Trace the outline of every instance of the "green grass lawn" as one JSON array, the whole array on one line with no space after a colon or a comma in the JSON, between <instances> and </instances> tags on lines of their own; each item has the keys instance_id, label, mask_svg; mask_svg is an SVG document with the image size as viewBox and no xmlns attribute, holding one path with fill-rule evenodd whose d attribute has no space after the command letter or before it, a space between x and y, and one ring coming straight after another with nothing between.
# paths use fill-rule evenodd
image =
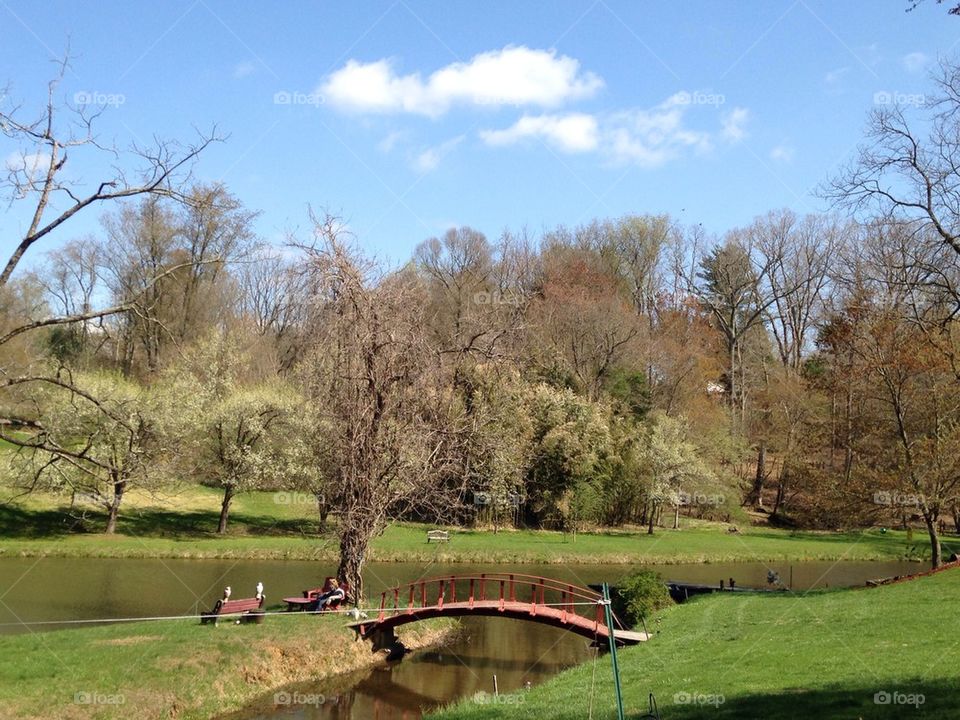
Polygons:
<instances>
[{"instance_id":1,"label":"green grass lawn","mask_svg":"<svg viewBox=\"0 0 960 720\"><path fill-rule=\"evenodd\" d=\"M235 625L226 620L218 626L200 626L197 620L138 623L0 637L0 718L41 719L140 718L146 720L175 717L182 720L209 718L241 707L279 687L369 667L378 660L366 642L356 642L343 617L300 615L268 616L262 625ZM400 637L411 648L433 644L456 630L456 621L445 619L415 624L401 630Z\"/></svg>"},{"instance_id":2,"label":"green grass lawn","mask_svg":"<svg viewBox=\"0 0 960 720\"><path fill-rule=\"evenodd\" d=\"M659 630L654 640L619 652L622 682L628 717L641 717L648 707L648 693L654 693L664 720L754 720L892 718L960 718L960 639L954 631L953 610L960 605L960 570L949 570L932 577L875 589L763 595L729 594L707 596L664 611L650 625ZM614 693L609 655L601 655L595 669L592 662L564 673L541 686L491 703L490 698L469 699L429 717L433 720L544 720L581 720L587 717L590 698L594 698L594 718L614 718Z\"/></svg>"},{"instance_id":3,"label":"green grass lawn","mask_svg":"<svg viewBox=\"0 0 960 720\"><path fill-rule=\"evenodd\" d=\"M19 556L298 559L336 560L338 547L333 535L321 536L313 500L304 494L259 492L242 494L235 499L227 535L216 534L220 495L214 488L187 485L161 496L133 490L126 498L116 537L95 532L103 526L102 518L90 508L85 528L66 521L61 499L37 494L0 505L0 556ZM426 544L426 525L396 522L374 542L368 559L381 561L492 563L570 563L649 564L687 562L923 559L929 555L925 534L918 531L911 540L899 531L795 532L771 528L741 526L738 533L727 532L729 525L685 520L682 531L659 529L650 537L643 529L582 533L576 536L548 531L472 530L452 527L450 543ZM960 548L960 543L951 538L945 539L945 556Z\"/></svg>"},{"instance_id":4,"label":"green grass lawn","mask_svg":"<svg viewBox=\"0 0 960 720\"><path fill-rule=\"evenodd\" d=\"M689 562L922 559L928 555L925 545L907 539L905 533L872 531L839 533L793 532L771 529L751 529L734 536L719 527L706 526L679 531L660 530L652 538L641 531L577 535L576 541L562 533L543 531L488 532L451 529L450 543L426 544L425 533L430 526L398 522L374 541L368 560L377 561L472 563L660 564ZM331 561L337 558L337 543L331 535L253 532L249 528L220 537L214 533L176 533L138 534L123 529L115 536L91 533L62 533L28 537L7 535L0 538L0 556L48 556L81 557L308 559Z\"/></svg>"}]
</instances>

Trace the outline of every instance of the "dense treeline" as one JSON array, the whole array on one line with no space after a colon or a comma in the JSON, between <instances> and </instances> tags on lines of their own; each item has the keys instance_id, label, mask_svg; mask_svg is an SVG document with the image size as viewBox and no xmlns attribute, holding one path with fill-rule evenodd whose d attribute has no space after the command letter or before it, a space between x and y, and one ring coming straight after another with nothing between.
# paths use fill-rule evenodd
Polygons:
<instances>
[{"instance_id":1,"label":"dense treeline","mask_svg":"<svg viewBox=\"0 0 960 720\"><path fill-rule=\"evenodd\" d=\"M737 521L747 512L765 513L777 523L828 528L892 523L922 524L930 536L934 564L940 563L938 533L960 521L959 245L951 234L960 216L956 206L957 69L946 66L929 138L919 140L896 107L873 114L870 141L852 167L825 186L824 194L863 210L857 219L776 210L715 238L663 215L630 215L541 233L505 231L493 239L465 226L423 241L400 268L375 263L331 215L312 216L312 233L277 247L259 241L252 227L256 216L223 186L170 180L179 166L170 154L156 153L152 179L106 206L99 235L66 241L32 269L2 281L3 437L19 448L5 457L18 488L66 493L75 505L98 504L114 532L127 490L187 481L214 486L224 493L219 531L227 531L232 498L253 488L296 490L316 496L321 530L332 515L341 548L341 573L358 584L367 543L395 517L565 529L631 524L679 526L683 515ZM37 196L39 218L48 210L41 181L25 174L14 189L22 197Z\"/></svg>"}]
</instances>

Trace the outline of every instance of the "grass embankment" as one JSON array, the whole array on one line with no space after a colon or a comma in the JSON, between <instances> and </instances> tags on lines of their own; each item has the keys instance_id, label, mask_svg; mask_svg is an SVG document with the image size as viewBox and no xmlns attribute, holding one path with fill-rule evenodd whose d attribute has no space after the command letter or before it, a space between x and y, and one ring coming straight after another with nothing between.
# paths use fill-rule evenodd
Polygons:
<instances>
[{"instance_id":1,"label":"grass embankment","mask_svg":"<svg viewBox=\"0 0 960 720\"><path fill-rule=\"evenodd\" d=\"M673 720L762 718L766 720L886 718L960 718L960 642L953 631L952 610L960 604L960 570L954 569L929 577L875 589L763 595L729 594L707 596L661 612L654 640L619 652L623 690L629 717L640 717L648 708L648 693L654 692L663 718ZM581 720L587 716L589 699L594 698L594 717L610 717L615 706L609 656L601 655L596 668L596 686L592 682L593 663L575 668L528 692L505 697L493 704L490 698L469 699L429 717L433 720L544 720Z\"/></svg>"},{"instance_id":2,"label":"grass embankment","mask_svg":"<svg viewBox=\"0 0 960 720\"><path fill-rule=\"evenodd\" d=\"M200 719L235 710L282 686L359 670L383 662L383 655L372 653L368 642L356 642L343 617L269 616L262 625L236 625L225 619L219 626L201 626L194 620L125 624L0 638L0 717L43 720L138 718L149 720L164 718ZM442 619L409 625L397 633L410 650L439 644L458 631L455 621Z\"/></svg>"},{"instance_id":3,"label":"grass embankment","mask_svg":"<svg viewBox=\"0 0 960 720\"><path fill-rule=\"evenodd\" d=\"M315 506L311 498L293 493L246 493L236 498L227 535L216 534L220 495L215 489L186 485L180 491L160 497L137 491L128 493L116 536L76 531L55 498L36 494L0 507L0 556L126 557L135 558L217 558L337 560L337 547L333 537L319 537ZM427 526L410 523L396 523L374 542L368 560L380 561L492 563L555 563L654 564L684 562L923 559L929 552L923 532L909 540L904 532L794 532L772 528L742 527L738 533L728 532L728 525L684 520L681 532L660 529L651 537L643 530L584 533L574 537L553 531L493 531L452 528L450 543L428 545L425 541ZM86 530L102 528L101 518L91 510ZM947 542L945 554L954 551Z\"/></svg>"}]
</instances>

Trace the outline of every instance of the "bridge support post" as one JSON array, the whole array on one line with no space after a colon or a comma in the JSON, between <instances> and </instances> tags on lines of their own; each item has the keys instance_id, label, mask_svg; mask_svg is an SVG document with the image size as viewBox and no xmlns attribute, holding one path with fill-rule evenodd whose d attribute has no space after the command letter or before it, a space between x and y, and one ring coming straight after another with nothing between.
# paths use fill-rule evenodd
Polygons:
<instances>
[{"instance_id":1,"label":"bridge support post","mask_svg":"<svg viewBox=\"0 0 960 720\"><path fill-rule=\"evenodd\" d=\"M372 650L375 652L382 650L386 650L391 651L394 646L399 642L392 627L386 628L377 628L368 636L372 644Z\"/></svg>"}]
</instances>

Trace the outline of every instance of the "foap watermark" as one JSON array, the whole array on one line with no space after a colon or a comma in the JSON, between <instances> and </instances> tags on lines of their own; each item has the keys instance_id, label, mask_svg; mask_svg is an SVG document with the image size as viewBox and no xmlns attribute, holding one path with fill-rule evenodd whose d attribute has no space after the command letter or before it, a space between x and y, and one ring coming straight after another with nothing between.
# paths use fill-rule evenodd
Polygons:
<instances>
[{"instance_id":1,"label":"foap watermark","mask_svg":"<svg viewBox=\"0 0 960 720\"><path fill-rule=\"evenodd\" d=\"M879 91L874 93L873 99L874 105L893 105L919 107L926 104L926 98L924 94L914 93L905 93L897 91Z\"/></svg>"},{"instance_id":2,"label":"foap watermark","mask_svg":"<svg viewBox=\"0 0 960 720\"><path fill-rule=\"evenodd\" d=\"M481 291L473 294L473 302L478 305L520 305L520 297L513 293L506 293L498 291Z\"/></svg>"},{"instance_id":3,"label":"foap watermark","mask_svg":"<svg viewBox=\"0 0 960 720\"><path fill-rule=\"evenodd\" d=\"M473 493L473 504L479 507L494 506L508 506L514 508L518 508L522 502L522 498L518 493L510 492L505 495L501 494L496 495L490 492L484 491L477 491Z\"/></svg>"},{"instance_id":4,"label":"foap watermark","mask_svg":"<svg viewBox=\"0 0 960 720\"><path fill-rule=\"evenodd\" d=\"M300 492L295 492L282 491L273 493L273 502L278 505L285 505L289 506L300 505L311 505L324 504L324 499L323 495Z\"/></svg>"},{"instance_id":5,"label":"foap watermark","mask_svg":"<svg viewBox=\"0 0 960 720\"><path fill-rule=\"evenodd\" d=\"M922 495L892 491L876 491L873 495L873 502L877 505L891 507L911 507L915 508L920 506L923 499Z\"/></svg>"},{"instance_id":6,"label":"foap watermark","mask_svg":"<svg viewBox=\"0 0 960 720\"><path fill-rule=\"evenodd\" d=\"M325 98L322 94L314 92L310 93L306 93L301 91L291 91L281 90L273 94L273 103L276 105L297 105L318 107L325 104Z\"/></svg>"},{"instance_id":7,"label":"foap watermark","mask_svg":"<svg viewBox=\"0 0 960 720\"><path fill-rule=\"evenodd\" d=\"M681 91L675 95L677 103L683 105L695 105L718 106L726 104L725 95L717 93L708 93L700 91L688 92L690 91Z\"/></svg>"},{"instance_id":8,"label":"foap watermark","mask_svg":"<svg viewBox=\"0 0 960 720\"><path fill-rule=\"evenodd\" d=\"M725 496L722 494L711 494L696 492L690 493L682 490L678 495L680 506L701 506L718 507L725 504Z\"/></svg>"},{"instance_id":9,"label":"foap watermark","mask_svg":"<svg viewBox=\"0 0 960 720\"><path fill-rule=\"evenodd\" d=\"M79 91L75 93L73 97L74 103L78 106L85 106L90 105L119 107L126 103L126 98L124 94L118 93L110 93L97 90L92 91Z\"/></svg>"},{"instance_id":10,"label":"foap watermark","mask_svg":"<svg viewBox=\"0 0 960 720\"><path fill-rule=\"evenodd\" d=\"M725 695L717 693L708 693L682 691L674 694L673 699L674 704L679 705L712 706L716 708L725 703Z\"/></svg>"},{"instance_id":11,"label":"foap watermark","mask_svg":"<svg viewBox=\"0 0 960 720\"><path fill-rule=\"evenodd\" d=\"M121 694L111 694L94 691L79 691L74 694L74 704L81 705L99 705L108 706L123 705L125 702L125 696Z\"/></svg>"},{"instance_id":12,"label":"foap watermark","mask_svg":"<svg viewBox=\"0 0 960 720\"><path fill-rule=\"evenodd\" d=\"M925 703L925 695L921 693L905 693L897 690L889 691L883 690L874 694L873 698L875 705L902 706L910 706L917 708Z\"/></svg>"},{"instance_id":13,"label":"foap watermark","mask_svg":"<svg viewBox=\"0 0 960 720\"><path fill-rule=\"evenodd\" d=\"M325 695L318 693L310 693L281 691L274 694L274 704L278 706L309 706L318 707L326 704L327 700Z\"/></svg>"},{"instance_id":14,"label":"foap watermark","mask_svg":"<svg viewBox=\"0 0 960 720\"><path fill-rule=\"evenodd\" d=\"M104 498L95 492L91 491L78 491L72 494L72 499L74 503L85 503L99 506L104 504Z\"/></svg>"},{"instance_id":15,"label":"foap watermark","mask_svg":"<svg viewBox=\"0 0 960 720\"><path fill-rule=\"evenodd\" d=\"M484 691L478 691L472 698L473 704L484 705L513 706L523 704L526 699L524 694L520 693L491 694Z\"/></svg>"}]
</instances>

